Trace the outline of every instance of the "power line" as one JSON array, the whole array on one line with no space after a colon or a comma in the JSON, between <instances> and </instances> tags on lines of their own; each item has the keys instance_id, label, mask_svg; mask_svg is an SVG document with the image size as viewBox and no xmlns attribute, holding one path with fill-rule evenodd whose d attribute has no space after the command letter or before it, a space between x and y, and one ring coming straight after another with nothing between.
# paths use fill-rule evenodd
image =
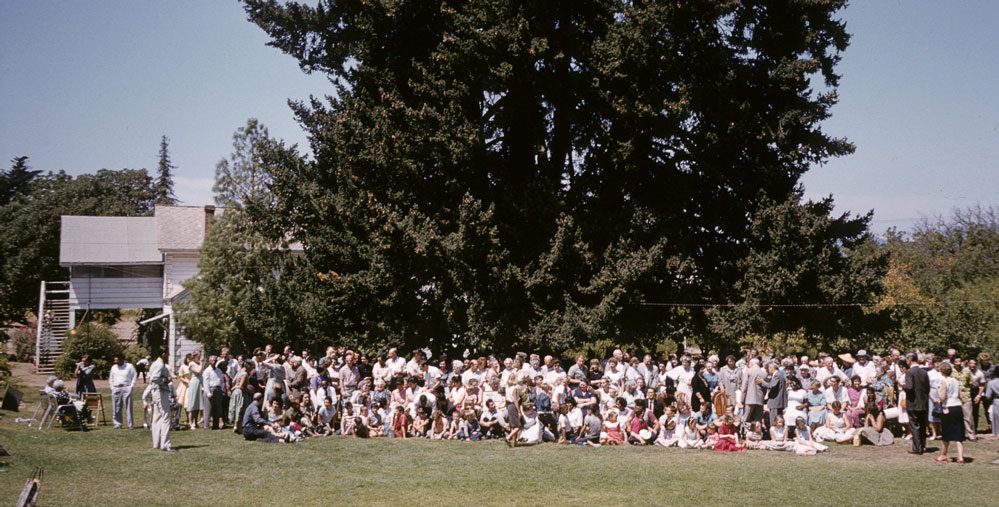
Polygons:
<instances>
[{"instance_id":1,"label":"power line","mask_svg":"<svg viewBox=\"0 0 999 507\"><path fill-rule=\"evenodd\" d=\"M645 306L683 307L702 308L711 308L752 307L757 308L761 307L774 308L832 308L839 307L914 306L937 306L971 304L999 304L999 300L952 300L948 301L918 302L870 303L797 303L793 304L779 303L768 304L764 303L675 303L643 302L638 305Z\"/></svg>"}]
</instances>

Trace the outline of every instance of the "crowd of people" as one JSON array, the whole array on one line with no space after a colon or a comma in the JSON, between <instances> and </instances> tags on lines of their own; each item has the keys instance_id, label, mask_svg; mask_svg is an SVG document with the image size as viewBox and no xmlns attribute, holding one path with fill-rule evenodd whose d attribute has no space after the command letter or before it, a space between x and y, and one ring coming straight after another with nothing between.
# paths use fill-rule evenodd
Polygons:
<instances>
[{"instance_id":1,"label":"crowd of people","mask_svg":"<svg viewBox=\"0 0 999 507\"><path fill-rule=\"evenodd\" d=\"M321 357L266 347L235 358L224 348L218 356L187 355L174 372L165 362L166 352L151 365L144 406L160 405L160 424L217 429L228 427L248 440L287 442L332 435L356 438L419 438L472 441L502 438L510 447L552 443L588 445L640 445L735 451L757 449L812 454L828 450L830 444L890 445L900 438L910 440L913 454L926 451L925 438L944 440L938 461L947 461L951 445L956 448L956 463L964 463L963 440L978 438L979 411L984 411L990 435L999 435L999 372L986 352L966 360L953 349L944 354L890 352L883 356L869 356L866 351L838 355L762 357L756 349L725 356L653 355L619 350L610 351L605 359L576 358L567 365L553 357L521 353L506 357L429 358L422 349L403 357L393 348L373 358L342 348L329 347ZM161 438L168 428L160 428L158 446L170 448Z\"/></svg>"}]
</instances>

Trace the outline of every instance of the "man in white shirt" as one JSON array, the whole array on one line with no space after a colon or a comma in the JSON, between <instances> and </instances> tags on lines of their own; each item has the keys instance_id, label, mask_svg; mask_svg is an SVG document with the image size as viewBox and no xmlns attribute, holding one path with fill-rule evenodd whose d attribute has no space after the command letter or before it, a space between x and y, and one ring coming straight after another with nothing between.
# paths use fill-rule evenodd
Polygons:
<instances>
[{"instance_id":1,"label":"man in white shirt","mask_svg":"<svg viewBox=\"0 0 999 507\"><path fill-rule=\"evenodd\" d=\"M372 368L372 374L373 380L383 380L386 384L390 384L394 373L392 369L388 364L386 360L386 354L383 353L379 353L375 363Z\"/></svg>"},{"instance_id":2,"label":"man in white shirt","mask_svg":"<svg viewBox=\"0 0 999 507\"><path fill-rule=\"evenodd\" d=\"M231 356L229 347L223 347L219 355L217 367L228 375L230 379L234 379L240 368L239 362Z\"/></svg>"},{"instance_id":3,"label":"man in white shirt","mask_svg":"<svg viewBox=\"0 0 999 507\"><path fill-rule=\"evenodd\" d=\"M868 356L866 350L859 350L857 354L857 361L853 367L852 374L860 377L861 385L865 387L876 379L876 367L874 363L868 360Z\"/></svg>"},{"instance_id":4,"label":"man in white shirt","mask_svg":"<svg viewBox=\"0 0 999 507\"><path fill-rule=\"evenodd\" d=\"M207 410L204 417L204 429L219 429L219 423L223 416L225 409L223 401L222 376L222 371L217 367L218 359L216 356L210 356L202 374L203 378L202 386L206 401L205 407ZM209 419L211 422L209 428Z\"/></svg>"},{"instance_id":5,"label":"man in white shirt","mask_svg":"<svg viewBox=\"0 0 999 507\"><path fill-rule=\"evenodd\" d=\"M834 360L831 356L827 356L824 360L823 366L819 368L815 375L816 379L820 381L823 385L827 385L827 380L832 376L836 376L842 381L849 380L846 376L835 364Z\"/></svg>"},{"instance_id":6,"label":"man in white shirt","mask_svg":"<svg viewBox=\"0 0 999 507\"><path fill-rule=\"evenodd\" d=\"M482 366L477 359L471 359L469 368L461 373L462 384L467 386L470 385L470 380L475 379L481 386L484 380L484 371L482 370Z\"/></svg>"},{"instance_id":7,"label":"man in white shirt","mask_svg":"<svg viewBox=\"0 0 999 507\"><path fill-rule=\"evenodd\" d=\"M544 382L550 385L555 386L560 378L564 384L567 377L566 372L562 369L561 364L557 361L553 361L553 364L549 367L549 371L544 376Z\"/></svg>"},{"instance_id":8,"label":"man in white shirt","mask_svg":"<svg viewBox=\"0 0 999 507\"><path fill-rule=\"evenodd\" d=\"M125 361L122 355L116 355L109 376L109 385L111 389L113 410L112 420L114 429L122 428L122 409L126 413L128 429L133 429L132 390L135 384L137 377L136 371L133 365Z\"/></svg>"},{"instance_id":9,"label":"man in white shirt","mask_svg":"<svg viewBox=\"0 0 999 507\"><path fill-rule=\"evenodd\" d=\"M392 375L400 375L404 373L406 366L406 362L404 358L398 356L397 348L391 348L388 352L386 363L392 372Z\"/></svg>"},{"instance_id":10,"label":"man in white shirt","mask_svg":"<svg viewBox=\"0 0 999 507\"><path fill-rule=\"evenodd\" d=\"M425 360L421 360L419 373L423 378L425 383L424 385L426 392L434 392L442 387L441 381L443 375L440 369L430 364Z\"/></svg>"}]
</instances>

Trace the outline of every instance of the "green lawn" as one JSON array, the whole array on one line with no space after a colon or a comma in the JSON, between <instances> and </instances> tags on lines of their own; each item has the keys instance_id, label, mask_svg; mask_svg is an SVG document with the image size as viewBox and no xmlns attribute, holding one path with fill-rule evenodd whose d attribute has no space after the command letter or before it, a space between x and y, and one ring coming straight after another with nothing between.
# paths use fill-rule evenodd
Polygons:
<instances>
[{"instance_id":1,"label":"green lawn","mask_svg":"<svg viewBox=\"0 0 999 507\"><path fill-rule=\"evenodd\" d=\"M911 498L917 504L949 504L956 498L970 505L994 504L999 466L988 463L999 455L999 439L969 443L967 454L976 461L965 465L932 463L930 456L908 456L906 441L887 448L836 446L827 454L801 458L788 453L759 451L728 454L663 448L605 447L597 449L547 444L530 448L509 449L500 442L433 442L422 440L364 440L336 437L316 439L296 444L262 444L247 442L228 431L184 431L172 433L173 444L181 452L169 454L151 450L150 433L141 429L141 412L136 409L140 429L131 431L102 428L88 432L69 432L55 426L44 433L14 422L16 416L29 417L37 401L37 393L29 393L22 413L1 412L0 443L11 453L0 479L0 498L14 500L34 466L46 469L39 505L157 505L376 504L429 502L436 504L531 504L599 501L626 504L773 504L777 502L818 505L867 504L900 504Z\"/></svg>"}]
</instances>

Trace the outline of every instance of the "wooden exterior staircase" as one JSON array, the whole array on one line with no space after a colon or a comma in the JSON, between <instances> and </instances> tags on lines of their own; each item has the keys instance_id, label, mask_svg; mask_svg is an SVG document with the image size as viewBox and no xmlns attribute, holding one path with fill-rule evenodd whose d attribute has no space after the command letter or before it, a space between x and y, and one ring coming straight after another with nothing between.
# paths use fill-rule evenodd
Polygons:
<instances>
[{"instance_id":1,"label":"wooden exterior staircase","mask_svg":"<svg viewBox=\"0 0 999 507\"><path fill-rule=\"evenodd\" d=\"M54 373L54 365L56 361L63 353L62 344L69 330L71 320L69 302L70 282L66 281L47 282L41 281L35 356L36 373L48 375Z\"/></svg>"}]
</instances>

